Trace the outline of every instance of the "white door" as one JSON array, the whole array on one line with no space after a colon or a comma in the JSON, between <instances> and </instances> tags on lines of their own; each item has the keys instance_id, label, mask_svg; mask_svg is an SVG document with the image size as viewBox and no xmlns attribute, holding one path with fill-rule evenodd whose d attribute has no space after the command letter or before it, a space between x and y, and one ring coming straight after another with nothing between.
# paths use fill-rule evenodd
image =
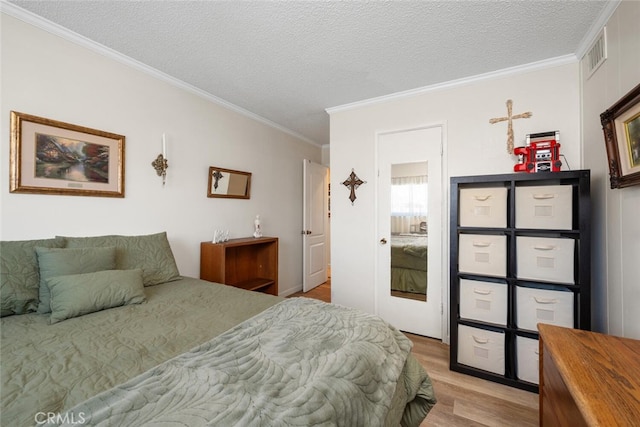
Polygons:
<instances>
[{"instance_id":1,"label":"white door","mask_svg":"<svg viewBox=\"0 0 640 427\"><path fill-rule=\"evenodd\" d=\"M378 135L377 223L378 247L376 285L376 300L377 314L399 329L411 333L442 339L442 289L446 279L443 275L442 261L443 257L443 231L445 227L442 212L447 212L443 202L442 177L442 128L438 126L387 133Z\"/></svg>"},{"instance_id":2,"label":"white door","mask_svg":"<svg viewBox=\"0 0 640 427\"><path fill-rule=\"evenodd\" d=\"M304 190L303 215L303 291L306 292L327 281L327 268L328 264L327 255L328 227L328 168L324 166L305 159L303 163L303 186Z\"/></svg>"}]
</instances>

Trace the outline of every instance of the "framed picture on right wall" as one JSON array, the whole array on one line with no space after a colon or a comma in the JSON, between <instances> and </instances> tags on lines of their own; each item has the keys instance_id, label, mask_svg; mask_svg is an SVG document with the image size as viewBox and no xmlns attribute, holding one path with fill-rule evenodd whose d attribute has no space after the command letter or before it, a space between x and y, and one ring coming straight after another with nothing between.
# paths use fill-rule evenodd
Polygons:
<instances>
[{"instance_id":1,"label":"framed picture on right wall","mask_svg":"<svg viewBox=\"0 0 640 427\"><path fill-rule=\"evenodd\" d=\"M600 115L603 129L610 173L610 183L612 189L625 187L640 184L640 83L611 107Z\"/></svg>"}]
</instances>

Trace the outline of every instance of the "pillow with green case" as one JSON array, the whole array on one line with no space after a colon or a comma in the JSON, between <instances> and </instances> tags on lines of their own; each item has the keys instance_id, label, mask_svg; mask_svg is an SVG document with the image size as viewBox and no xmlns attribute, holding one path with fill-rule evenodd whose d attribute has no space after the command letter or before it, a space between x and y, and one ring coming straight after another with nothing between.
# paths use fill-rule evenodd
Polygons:
<instances>
[{"instance_id":1,"label":"pillow with green case","mask_svg":"<svg viewBox=\"0 0 640 427\"><path fill-rule=\"evenodd\" d=\"M36 311L38 306L40 277L35 247L58 248L64 247L64 241L60 239L39 239L37 240L9 241L0 241L0 317L17 314L23 314Z\"/></svg>"},{"instance_id":2,"label":"pillow with green case","mask_svg":"<svg viewBox=\"0 0 640 427\"><path fill-rule=\"evenodd\" d=\"M123 270L140 268L143 272L143 281L145 286L155 285L179 279L180 275L165 231L157 234L131 236L115 235L88 237L57 237L64 239L68 248L116 246L116 269Z\"/></svg>"},{"instance_id":3,"label":"pillow with green case","mask_svg":"<svg viewBox=\"0 0 640 427\"><path fill-rule=\"evenodd\" d=\"M141 269L133 270L107 270L90 273L58 276L46 279L46 284L50 292L50 303L51 309L50 324L54 324L64 320L115 307L132 304L138 304L146 301Z\"/></svg>"},{"instance_id":4,"label":"pillow with green case","mask_svg":"<svg viewBox=\"0 0 640 427\"><path fill-rule=\"evenodd\" d=\"M110 247L72 248L45 248L37 247L36 250L38 261L40 277L40 282L38 312L42 314L50 312L50 294L49 289L46 284L47 279L53 277L96 272L106 270L112 270L116 269L116 248L112 246Z\"/></svg>"}]
</instances>

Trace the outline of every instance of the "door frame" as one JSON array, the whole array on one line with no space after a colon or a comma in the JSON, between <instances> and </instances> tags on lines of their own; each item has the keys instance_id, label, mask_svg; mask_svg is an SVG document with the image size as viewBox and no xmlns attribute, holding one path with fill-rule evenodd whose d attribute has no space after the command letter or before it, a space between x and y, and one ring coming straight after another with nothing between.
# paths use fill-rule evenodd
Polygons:
<instances>
[{"instance_id":1,"label":"door frame","mask_svg":"<svg viewBox=\"0 0 640 427\"><path fill-rule=\"evenodd\" d=\"M441 197L441 211L442 209L441 222L442 234L443 238L441 248L441 258L442 262L441 269L441 279L442 283L441 300L441 314L442 342L446 344L450 343L449 326L449 303L450 299L449 268L450 257L449 250L449 242L447 238L449 235L449 227L450 207L449 203L450 193L448 166L448 146L447 121L437 121L422 125L403 128L398 128L376 131L375 136L376 146L374 160L376 167L376 171L380 160L377 145L381 136L390 134L428 129L439 127L441 131ZM374 300L374 307L378 307L378 298L377 291L379 284L376 277ZM376 223L374 241L377 242L377 237L379 232L377 222ZM375 257L375 272L379 268L378 257ZM375 199L375 206L378 206L378 196L376 190Z\"/></svg>"},{"instance_id":2,"label":"door frame","mask_svg":"<svg viewBox=\"0 0 640 427\"><path fill-rule=\"evenodd\" d=\"M328 216L328 191L329 179L328 174L329 168L325 165L315 162L309 159L303 159L303 228L302 232L303 254L303 279L302 288L303 292L307 292L312 289L327 281L328 277L329 256L328 247L330 234ZM309 269L311 261L311 252L309 251L310 239L314 237L313 230L309 230L311 227L310 221L312 216L318 215L322 218L323 228L324 265L322 282L313 285L309 283ZM309 178L313 172L309 168L320 168L324 170L323 189L322 193L323 199L322 208L322 212L316 212L312 210L312 195L307 187L313 182L309 182Z\"/></svg>"}]
</instances>

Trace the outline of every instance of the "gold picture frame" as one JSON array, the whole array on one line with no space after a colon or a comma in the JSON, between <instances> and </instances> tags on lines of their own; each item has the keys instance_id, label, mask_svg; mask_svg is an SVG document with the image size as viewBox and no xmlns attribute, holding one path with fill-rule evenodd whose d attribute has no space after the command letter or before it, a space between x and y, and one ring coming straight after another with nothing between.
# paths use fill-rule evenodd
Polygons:
<instances>
[{"instance_id":1,"label":"gold picture frame","mask_svg":"<svg viewBox=\"0 0 640 427\"><path fill-rule=\"evenodd\" d=\"M113 197L124 198L125 170L125 136L93 129L27 114L11 111L10 172L10 193L21 193Z\"/></svg>"},{"instance_id":2,"label":"gold picture frame","mask_svg":"<svg viewBox=\"0 0 640 427\"><path fill-rule=\"evenodd\" d=\"M610 174L610 184L612 189L626 187L640 184L640 83L611 107L600 115L603 129Z\"/></svg>"}]
</instances>

